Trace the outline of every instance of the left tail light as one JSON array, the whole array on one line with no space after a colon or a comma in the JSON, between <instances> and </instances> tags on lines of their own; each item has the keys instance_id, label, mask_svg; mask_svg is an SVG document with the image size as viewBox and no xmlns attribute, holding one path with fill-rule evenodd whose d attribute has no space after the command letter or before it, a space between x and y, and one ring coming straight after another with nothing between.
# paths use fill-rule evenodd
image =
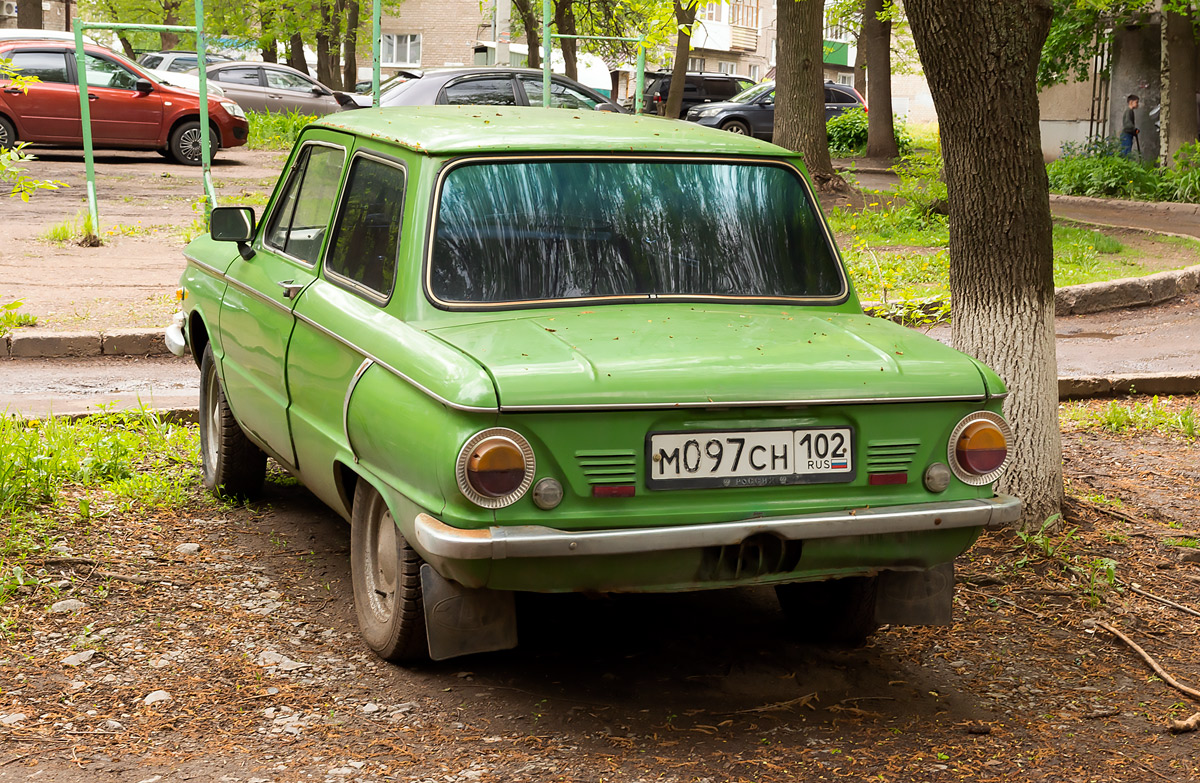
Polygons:
<instances>
[{"instance_id":1,"label":"left tail light","mask_svg":"<svg viewBox=\"0 0 1200 783\"><path fill-rule=\"evenodd\" d=\"M474 435L462 446L456 463L456 479L462 494L478 506L491 509L503 508L516 502L527 492L532 484L536 465L532 447L520 433L506 428L490 428Z\"/></svg>"},{"instance_id":2,"label":"left tail light","mask_svg":"<svg viewBox=\"0 0 1200 783\"><path fill-rule=\"evenodd\" d=\"M966 416L953 429L947 445L948 461L954 474L962 481L970 485L979 486L992 483L1001 475L1008 462L1010 443L1012 439L1011 427L1000 415L987 411L979 411Z\"/></svg>"}]
</instances>

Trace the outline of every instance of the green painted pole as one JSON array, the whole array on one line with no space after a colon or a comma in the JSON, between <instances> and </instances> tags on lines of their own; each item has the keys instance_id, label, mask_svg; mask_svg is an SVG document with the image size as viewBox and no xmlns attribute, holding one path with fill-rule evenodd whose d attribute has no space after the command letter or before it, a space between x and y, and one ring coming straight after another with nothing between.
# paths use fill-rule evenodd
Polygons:
<instances>
[{"instance_id":1,"label":"green painted pole","mask_svg":"<svg viewBox=\"0 0 1200 783\"><path fill-rule=\"evenodd\" d=\"M90 105L86 72L86 61L83 40L83 32L84 24L78 18L73 21L75 41L75 53L76 71L78 75L81 124L85 155L86 187L88 199L91 228L93 234L99 234L98 211L96 192L93 141L91 132Z\"/></svg>"},{"instance_id":2,"label":"green painted pole","mask_svg":"<svg viewBox=\"0 0 1200 783\"><path fill-rule=\"evenodd\" d=\"M372 86L373 98L372 103L375 108L380 107L381 91L381 4L381 0L374 0L373 7L373 28Z\"/></svg>"},{"instance_id":3,"label":"green painted pole","mask_svg":"<svg viewBox=\"0 0 1200 783\"><path fill-rule=\"evenodd\" d=\"M201 151L203 185L207 196L206 200L205 221L207 225L212 210L216 205L215 190L211 175L211 158L209 112L209 102L206 73L206 59L207 47L204 29L204 7L203 0L195 0L195 16L199 74Z\"/></svg>"},{"instance_id":4,"label":"green painted pole","mask_svg":"<svg viewBox=\"0 0 1200 783\"><path fill-rule=\"evenodd\" d=\"M551 104L551 72L552 38L550 30L551 20L551 10L552 0L542 0L543 12L543 107L549 108Z\"/></svg>"},{"instance_id":5,"label":"green painted pole","mask_svg":"<svg viewBox=\"0 0 1200 783\"><path fill-rule=\"evenodd\" d=\"M640 35L638 39L638 48L636 64L635 103L635 114L643 114L644 84L645 54L645 40L644 35Z\"/></svg>"}]
</instances>

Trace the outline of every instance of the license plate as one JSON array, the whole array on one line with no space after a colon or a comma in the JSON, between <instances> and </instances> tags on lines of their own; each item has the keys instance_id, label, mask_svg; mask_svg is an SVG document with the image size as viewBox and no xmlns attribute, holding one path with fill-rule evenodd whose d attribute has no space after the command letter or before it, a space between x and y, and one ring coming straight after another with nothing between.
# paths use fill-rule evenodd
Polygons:
<instances>
[{"instance_id":1,"label":"license plate","mask_svg":"<svg viewBox=\"0 0 1200 783\"><path fill-rule=\"evenodd\" d=\"M651 433L648 439L647 484L650 489L670 489L720 487L748 487L853 481L855 474L853 455L853 429L846 427L748 431Z\"/></svg>"}]
</instances>

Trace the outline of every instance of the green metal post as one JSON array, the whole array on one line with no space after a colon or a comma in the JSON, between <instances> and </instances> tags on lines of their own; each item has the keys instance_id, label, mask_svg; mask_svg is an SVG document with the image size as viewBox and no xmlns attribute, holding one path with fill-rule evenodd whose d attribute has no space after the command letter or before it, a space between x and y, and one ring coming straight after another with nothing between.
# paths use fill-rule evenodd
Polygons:
<instances>
[{"instance_id":1,"label":"green metal post","mask_svg":"<svg viewBox=\"0 0 1200 783\"><path fill-rule=\"evenodd\" d=\"M373 99L372 103L375 108L380 107L381 61L381 0L374 0L373 7L373 32L372 85Z\"/></svg>"},{"instance_id":2,"label":"green metal post","mask_svg":"<svg viewBox=\"0 0 1200 783\"><path fill-rule=\"evenodd\" d=\"M645 39L644 35L639 35L638 40L638 47L636 64L635 103L635 114L643 114L644 87L645 51Z\"/></svg>"},{"instance_id":3,"label":"green metal post","mask_svg":"<svg viewBox=\"0 0 1200 783\"><path fill-rule=\"evenodd\" d=\"M89 205L89 215L93 234L99 234L98 211L96 194L93 141L91 131L90 110L85 57L83 45L83 32L84 24L78 18L73 21L75 40L75 50L76 72L78 76L81 120L85 154L86 186Z\"/></svg>"},{"instance_id":4,"label":"green metal post","mask_svg":"<svg viewBox=\"0 0 1200 783\"><path fill-rule=\"evenodd\" d=\"M552 0L542 0L543 12L543 107L549 108L551 104L551 72L552 36L550 31L551 19L551 10Z\"/></svg>"},{"instance_id":5,"label":"green metal post","mask_svg":"<svg viewBox=\"0 0 1200 783\"><path fill-rule=\"evenodd\" d=\"M206 74L206 42L204 30L204 7L203 0L195 0L196 39L199 69L200 117L202 176L206 197L205 222L207 226L212 208L216 206L215 191L211 175L211 158L209 112L209 101Z\"/></svg>"}]
</instances>

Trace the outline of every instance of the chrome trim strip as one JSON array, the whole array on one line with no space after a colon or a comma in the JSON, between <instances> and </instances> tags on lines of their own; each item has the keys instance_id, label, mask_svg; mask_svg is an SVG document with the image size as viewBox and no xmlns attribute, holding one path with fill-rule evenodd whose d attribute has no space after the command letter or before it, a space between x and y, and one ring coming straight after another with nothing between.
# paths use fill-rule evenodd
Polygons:
<instances>
[{"instance_id":1,"label":"chrome trim strip","mask_svg":"<svg viewBox=\"0 0 1200 783\"><path fill-rule=\"evenodd\" d=\"M184 254L186 262L197 267L220 280L226 280L227 278L225 273L219 269L201 261L196 257L185 252Z\"/></svg>"},{"instance_id":2,"label":"chrome trim strip","mask_svg":"<svg viewBox=\"0 0 1200 783\"><path fill-rule=\"evenodd\" d=\"M351 342L317 323L299 312L292 311L294 316L300 321L312 327L323 334L376 364L433 399L453 409L468 412L491 413L497 413L499 408L493 407L473 406L463 405L449 400L434 392L394 367Z\"/></svg>"},{"instance_id":3,"label":"chrome trim strip","mask_svg":"<svg viewBox=\"0 0 1200 783\"><path fill-rule=\"evenodd\" d=\"M787 540L808 540L855 536L882 535L971 527L1000 527L1018 520L1023 503L1015 497L999 495L990 498L808 514L792 517L751 519L732 522L644 528L571 532L540 526L495 526L485 529L462 529L451 527L427 514L418 514L414 521L415 543L425 556L455 560L499 560L517 558L602 556L671 551L704 547L736 545L755 535L772 535Z\"/></svg>"},{"instance_id":4,"label":"chrome trim strip","mask_svg":"<svg viewBox=\"0 0 1200 783\"><path fill-rule=\"evenodd\" d=\"M365 372L373 363L373 359L365 358L360 365L354 374L349 384L345 395L342 414L343 424L343 430L346 442L355 463L358 463L359 459L350 436L348 425L348 410L352 395L359 381Z\"/></svg>"},{"instance_id":5,"label":"chrome trim strip","mask_svg":"<svg viewBox=\"0 0 1200 783\"><path fill-rule=\"evenodd\" d=\"M792 407L869 404L944 402L981 402L987 399L984 395L968 395L964 396L938 396L916 397L816 399L784 400L763 400L718 402L712 401L694 402L620 403L545 405L523 405L511 406L501 405L501 413L529 412L572 411L578 412L608 410L649 410L706 408L710 409L764 407Z\"/></svg>"},{"instance_id":6,"label":"chrome trim strip","mask_svg":"<svg viewBox=\"0 0 1200 783\"><path fill-rule=\"evenodd\" d=\"M254 298L275 308L287 314L293 314L292 308L280 302L231 276L226 276L225 280L227 284L249 295Z\"/></svg>"}]
</instances>

